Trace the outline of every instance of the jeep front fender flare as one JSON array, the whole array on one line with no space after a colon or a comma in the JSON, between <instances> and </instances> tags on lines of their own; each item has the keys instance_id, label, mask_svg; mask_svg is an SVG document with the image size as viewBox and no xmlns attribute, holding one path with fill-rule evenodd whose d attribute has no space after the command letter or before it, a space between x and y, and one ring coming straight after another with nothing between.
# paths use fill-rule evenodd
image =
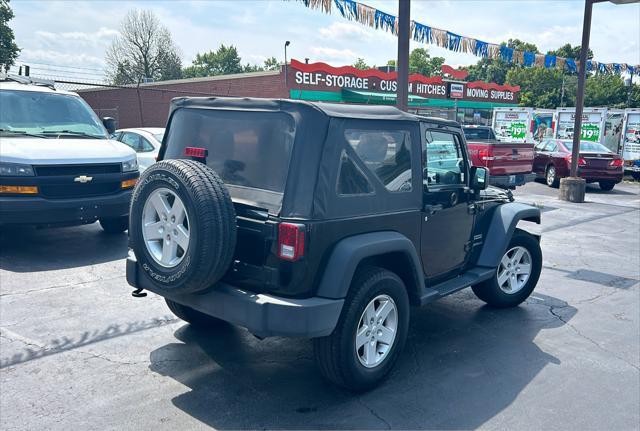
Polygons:
<instances>
[{"instance_id":1,"label":"jeep front fender flare","mask_svg":"<svg viewBox=\"0 0 640 431\"><path fill-rule=\"evenodd\" d=\"M540 225L541 215L539 209L530 205L519 203L507 203L497 207L493 213L489 228L485 236L483 247L477 262L478 266L493 268L497 267L501 259L505 252L519 221L524 220L534 222Z\"/></svg>"},{"instance_id":2,"label":"jeep front fender flare","mask_svg":"<svg viewBox=\"0 0 640 431\"><path fill-rule=\"evenodd\" d=\"M324 298L341 299L346 297L353 277L358 265L363 259L395 252L403 253L411 264L412 273L419 290L424 287L424 278L421 273L422 267L414 245L406 236L394 231L381 231L353 236L340 240L331 253L318 289L317 295ZM419 296L422 292L416 292Z\"/></svg>"}]
</instances>

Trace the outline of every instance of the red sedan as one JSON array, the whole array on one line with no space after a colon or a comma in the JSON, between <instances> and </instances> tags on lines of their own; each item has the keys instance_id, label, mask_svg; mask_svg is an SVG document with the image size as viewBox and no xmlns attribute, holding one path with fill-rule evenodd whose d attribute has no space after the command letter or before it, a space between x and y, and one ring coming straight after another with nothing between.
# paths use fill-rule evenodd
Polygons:
<instances>
[{"instance_id":1,"label":"red sedan","mask_svg":"<svg viewBox=\"0 0 640 431\"><path fill-rule=\"evenodd\" d=\"M598 182L602 190L612 190L616 184L622 181L623 175L623 160L620 156L601 144L587 141L581 141L578 165L578 176L583 178L589 183ZM536 145L533 169L537 176L545 179L547 184L551 187L557 187L561 178L569 176L570 172L572 145L572 140L548 139Z\"/></svg>"}]
</instances>

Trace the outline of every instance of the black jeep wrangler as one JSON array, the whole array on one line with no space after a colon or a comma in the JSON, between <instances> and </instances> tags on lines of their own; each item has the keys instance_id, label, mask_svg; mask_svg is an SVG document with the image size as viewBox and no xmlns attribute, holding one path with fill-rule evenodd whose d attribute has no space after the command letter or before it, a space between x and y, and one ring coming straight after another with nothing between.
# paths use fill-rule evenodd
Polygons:
<instances>
[{"instance_id":1,"label":"black jeep wrangler","mask_svg":"<svg viewBox=\"0 0 640 431\"><path fill-rule=\"evenodd\" d=\"M540 222L539 209L512 201L511 194L486 188L489 173L483 168L470 166L462 130L456 122L407 114L392 107L325 104L283 100L221 98L175 98L158 162L145 171L135 189L130 211L130 251L127 263L127 280L139 293L144 289L164 296L170 309L180 318L194 325L207 326L226 321L243 326L258 337L284 336L313 338L315 354L321 371L330 381L352 390L365 390L379 383L395 364L407 337L410 305L420 306L469 286L480 299L495 307L516 307L531 294L540 276L542 257L538 237L517 228L519 221Z\"/></svg>"}]
</instances>

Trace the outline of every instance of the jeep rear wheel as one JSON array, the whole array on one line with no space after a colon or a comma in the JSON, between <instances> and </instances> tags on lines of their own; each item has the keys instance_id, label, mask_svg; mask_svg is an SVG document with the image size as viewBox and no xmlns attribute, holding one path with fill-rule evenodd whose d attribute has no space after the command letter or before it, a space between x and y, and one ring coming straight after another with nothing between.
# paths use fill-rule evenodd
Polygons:
<instances>
[{"instance_id":1,"label":"jeep rear wheel","mask_svg":"<svg viewBox=\"0 0 640 431\"><path fill-rule=\"evenodd\" d=\"M129 234L131 244L141 269L162 291L186 293L200 291L210 287L218 281L228 269L235 250L236 236L236 222L233 204L223 183L214 171L202 163L186 160L169 160L157 163L145 170L134 191L131 207Z\"/></svg>"},{"instance_id":2,"label":"jeep rear wheel","mask_svg":"<svg viewBox=\"0 0 640 431\"><path fill-rule=\"evenodd\" d=\"M473 291L477 297L493 307L504 308L517 306L528 298L533 291L538 281L541 272L542 262L542 254L538 240L530 234L521 230L516 230L509 245L500 262L494 276L488 280L472 287Z\"/></svg>"},{"instance_id":3,"label":"jeep rear wheel","mask_svg":"<svg viewBox=\"0 0 640 431\"><path fill-rule=\"evenodd\" d=\"M316 360L323 375L333 383L353 391L361 391L369 389L380 383L392 369L406 341L409 321L409 301L403 281L395 274L382 268L366 267L359 270L356 274L345 302L340 319L334 331L330 336L314 339L314 349Z\"/></svg>"}]
</instances>

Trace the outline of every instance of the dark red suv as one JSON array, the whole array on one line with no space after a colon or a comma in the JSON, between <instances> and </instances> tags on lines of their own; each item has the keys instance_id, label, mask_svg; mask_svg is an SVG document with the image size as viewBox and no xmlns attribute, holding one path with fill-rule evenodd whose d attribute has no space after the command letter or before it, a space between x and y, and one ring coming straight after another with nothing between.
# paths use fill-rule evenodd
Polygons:
<instances>
[{"instance_id":1,"label":"dark red suv","mask_svg":"<svg viewBox=\"0 0 640 431\"><path fill-rule=\"evenodd\" d=\"M598 182L602 190L612 190L616 184L622 181L623 175L623 159L602 144L581 140L578 164L578 176L583 178L589 183ZM569 176L570 172L572 146L573 144L571 140L549 139L535 145L535 156L532 170L540 177L545 178L547 185L551 187L557 187L561 178Z\"/></svg>"}]
</instances>

